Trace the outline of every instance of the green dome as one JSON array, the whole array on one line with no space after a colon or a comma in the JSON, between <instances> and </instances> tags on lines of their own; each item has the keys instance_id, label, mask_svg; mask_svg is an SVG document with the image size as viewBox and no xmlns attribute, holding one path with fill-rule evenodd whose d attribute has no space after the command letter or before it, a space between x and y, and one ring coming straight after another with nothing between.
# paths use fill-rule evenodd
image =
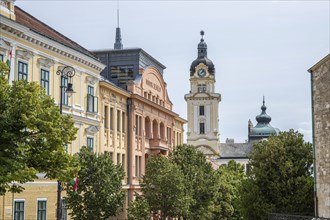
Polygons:
<instances>
[{"instance_id":1,"label":"green dome","mask_svg":"<svg viewBox=\"0 0 330 220\"><path fill-rule=\"evenodd\" d=\"M265 99L263 96L263 104L261 107L262 113L256 116L257 123L258 122L256 126L255 126L251 129L250 136L258 137L262 138L267 137L273 134L277 134L279 133L279 129L273 127L269 124L271 120L271 118L266 112L267 107L265 105Z\"/></svg>"}]
</instances>

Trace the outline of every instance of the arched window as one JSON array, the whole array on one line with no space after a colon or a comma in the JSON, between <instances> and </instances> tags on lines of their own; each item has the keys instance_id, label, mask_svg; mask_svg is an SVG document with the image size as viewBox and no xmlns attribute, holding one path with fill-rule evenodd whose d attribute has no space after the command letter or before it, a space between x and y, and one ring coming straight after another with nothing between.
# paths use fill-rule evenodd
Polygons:
<instances>
[{"instance_id":1,"label":"arched window","mask_svg":"<svg viewBox=\"0 0 330 220\"><path fill-rule=\"evenodd\" d=\"M163 123L161 121L160 126L160 137L163 141L165 138L165 128Z\"/></svg>"},{"instance_id":2,"label":"arched window","mask_svg":"<svg viewBox=\"0 0 330 220\"><path fill-rule=\"evenodd\" d=\"M155 139L159 138L158 133L158 122L155 120L153 120L153 139Z\"/></svg>"},{"instance_id":3,"label":"arched window","mask_svg":"<svg viewBox=\"0 0 330 220\"><path fill-rule=\"evenodd\" d=\"M150 119L151 118L147 117L145 119L145 134L147 138L151 138L151 124Z\"/></svg>"}]
</instances>

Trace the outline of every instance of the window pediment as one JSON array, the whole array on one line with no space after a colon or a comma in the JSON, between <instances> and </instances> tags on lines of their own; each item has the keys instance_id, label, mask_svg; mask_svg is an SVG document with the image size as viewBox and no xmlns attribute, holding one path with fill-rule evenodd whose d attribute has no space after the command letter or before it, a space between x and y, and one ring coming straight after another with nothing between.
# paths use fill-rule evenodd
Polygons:
<instances>
[{"instance_id":1,"label":"window pediment","mask_svg":"<svg viewBox=\"0 0 330 220\"><path fill-rule=\"evenodd\" d=\"M49 68L55 64L55 62L53 60L49 59L39 58L38 61L40 65L44 67Z\"/></svg>"},{"instance_id":2,"label":"window pediment","mask_svg":"<svg viewBox=\"0 0 330 220\"><path fill-rule=\"evenodd\" d=\"M18 50L16 51L17 57L18 57L22 59L27 60L31 59L34 55L31 51L26 51Z\"/></svg>"},{"instance_id":3,"label":"window pediment","mask_svg":"<svg viewBox=\"0 0 330 220\"><path fill-rule=\"evenodd\" d=\"M92 135L96 134L99 130L99 128L101 127L92 125L87 128L85 130L88 135Z\"/></svg>"},{"instance_id":4,"label":"window pediment","mask_svg":"<svg viewBox=\"0 0 330 220\"><path fill-rule=\"evenodd\" d=\"M98 78L92 76L88 76L87 75L86 80L88 83L88 84L93 85L99 81Z\"/></svg>"},{"instance_id":5,"label":"window pediment","mask_svg":"<svg viewBox=\"0 0 330 220\"><path fill-rule=\"evenodd\" d=\"M10 50L10 46L1 38L0 41L0 51L1 51L5 52Z\"/></svg>"}]
</instances>

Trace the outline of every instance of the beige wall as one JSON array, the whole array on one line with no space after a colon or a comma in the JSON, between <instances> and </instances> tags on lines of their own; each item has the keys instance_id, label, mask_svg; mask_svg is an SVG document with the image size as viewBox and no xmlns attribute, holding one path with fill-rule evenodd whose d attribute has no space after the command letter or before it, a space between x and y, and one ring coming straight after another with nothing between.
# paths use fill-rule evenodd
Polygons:
<instances>
[{"instance_id":1,"label":"beige wall","mask_svg":"<svg viewBox=\"0 0 330 220\"><path fill-rule=\"evenodd\" d=\"M187 117L188 121L187 130L187 145L199 146L201 151L205 154L210 154L219 153L219 134L218 130L219 126L218 107L221 100L221 94L215 93L214 89L215 85L215 79L214 75L209 74L206 65L201 62L196 68L196 72L190 78L190 85L191 89L189 93L185 95L185 99L187 103ZM206 69L206 75L203 77L199 77L197 73L199 69ZM201 134L200 123L204 123L204 134ZM200 115L200 106L204 106L204 115ZM205 87L201 87L202 84Z\"/></svg>"},{"instance_id":2,"label":"beige wall","mask_svg":"<svg viewBox=\"0 0 330 220\"><path fill-rule=\"evenodd\" d=\"M173 150L175 146L183 143L183 124L187 122L176 114L177 113L172 112L172 104L168 97L166 89L166 85L159 71L153 67L149 67L142 72L142 77L141 81L130 84L128 89L133 93L131 96L132 103L131 108L131 134L130 138L131 148L131 161L130 168L131 172L129 190L131 199L133 199L133 191L140 192L140 188L139 181L141 177L145 172L146 161L150 154L155 154L160 153L168 156L169 151Z\"/></svg>"}]
</instances>

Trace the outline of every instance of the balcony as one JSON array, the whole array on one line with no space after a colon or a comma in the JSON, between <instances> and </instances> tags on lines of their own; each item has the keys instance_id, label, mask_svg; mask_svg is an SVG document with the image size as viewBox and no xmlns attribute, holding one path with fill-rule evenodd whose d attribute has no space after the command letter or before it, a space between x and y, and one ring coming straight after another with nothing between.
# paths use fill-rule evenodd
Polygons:
<instances>
[{"instance_id":1,"label":"balcony","mask_svg":"<svg viewBox=\"0 0 330 220\"><path fill-rule=\"evenodd\" d=\"M161 139L157 138L153 138L155 139L149 139L149 143L150 149L153 153L160 153L166 155L170 148L169 147L166 140Z\"/></svg>"}]
</instances>

